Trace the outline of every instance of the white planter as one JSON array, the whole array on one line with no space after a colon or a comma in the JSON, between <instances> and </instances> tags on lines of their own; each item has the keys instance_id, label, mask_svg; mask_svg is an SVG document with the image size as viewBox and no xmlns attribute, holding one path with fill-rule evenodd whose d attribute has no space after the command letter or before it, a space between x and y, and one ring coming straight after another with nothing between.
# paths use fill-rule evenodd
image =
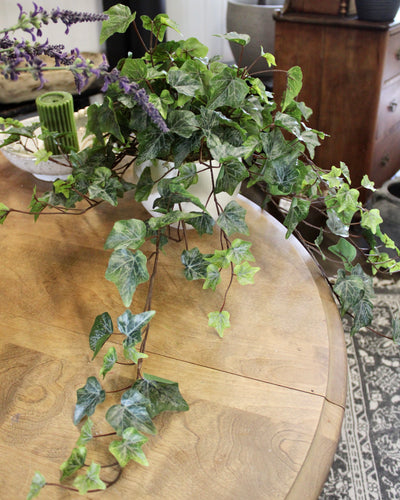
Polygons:
<instances>
[{"instance_id":1,"label":"white planter","mask_svg":"<svg viewBox=\"0 0 400 500\"><path fill-rule=\"evenodd\" d=\"M210 173L208 169L204 170L204 166L197 163L198 173L198 182L190 186L187 191L198 197L212 217L216 220L219 214L213 197L209 197L212 190L212 181ZM177 171L174 167L174 163L161 160L151 160L135 166L135 176L136 182L146 167L150 167L151 175L154 182L164 177L170 178L177 175ZM150 214L155 217L163 215L153 209L153 205L155 200L160 197L156 183L148 199L142 202L143 205ZM240 188L240 185L232 196L224 192L216 194L216 197L222 211L229 202L236 198ZM184 212L200 211L200 208L189 202L181 203L181 207ZM214 169L214 183L218 176L218 169ZM218 166L217 161L213 165Z\"/></svg>"}]
</instances>

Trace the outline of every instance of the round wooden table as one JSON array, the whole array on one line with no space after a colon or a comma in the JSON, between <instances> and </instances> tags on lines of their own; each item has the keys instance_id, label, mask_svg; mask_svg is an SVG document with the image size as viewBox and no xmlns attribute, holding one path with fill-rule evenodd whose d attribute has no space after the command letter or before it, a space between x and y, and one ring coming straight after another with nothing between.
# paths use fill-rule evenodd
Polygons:
<instances>
[{"instance_id":1,"label":"round wooden table","mask_svg":"<svg viewBox=\"0 0 400 500\"><path fill-rule=\"evenodd\" d=\"M166 413L156 418L158 433L143 447L151 466L146 468L133 462L126 467L120 480L105 493L89 494L87 498L195 499L316 499L328 473L338 441L344 409L346 388L346 357L342 325L329 289L309 256L294 238L285 239L285 229L269 215L242 198L247 214L252 250L260 270L251 286L234 285L226 307L231 313L231 326L221 340L207 324L207 313L221 304L223 291L202 290L202 282L186 282L180 262L181 244L168 244L160 260L153 305L157 313L152 322L144 371L177 382L191 410L180 414ZM107 310L115 321L124 309L115 286L103 278L110 252L103 250L104 241L116 220L145 216L144 209L128 196L115 208L103 204L83 216L41 216L36 224L30 216L13 213L0 229L1 272L0 289L0 451L1 489L5 498L25 499L34 471L40 470L48 482L58 482L60 464L68 457L79 433L71 421L77 389L84 385L88 376L97 376L102 356L92 362L87 337L95 317ZM49 189L49 185L12 166L0 155L0 203L23 210L27 209L35 183L39 194ZM47 486L39 498L50 499L81 498L77 494ZM129 379L128 369L124 368L121 375L111 375L103 382L106 390L118 387ZM131 308L134 313L142 310L146 290L139 287ZM207 238L195 236L190 244L205 252L208 247ZM109 432L108 424L96 419L98 432Z\"/></svg>"}]
</instances>

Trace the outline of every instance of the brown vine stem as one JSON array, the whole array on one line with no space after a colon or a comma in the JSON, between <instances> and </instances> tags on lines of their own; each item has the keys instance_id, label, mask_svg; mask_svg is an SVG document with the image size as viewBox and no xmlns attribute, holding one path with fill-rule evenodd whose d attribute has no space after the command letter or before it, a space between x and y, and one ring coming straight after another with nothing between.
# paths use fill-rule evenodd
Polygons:
<instances>
[{"instance_id":1,"label":"brown vine stem","mask_svg":"<svg viewBox=\"0 0 400 500\"><path fill-rule=\"evenodd\" d=\"M160 246L161 232L162 231L158 230L157 237L155 254L152 272L149 283L148 291L145 306L143 311L150 311L151 307L154 285L156 274L157 274L159 258L160 250ZM145 328L143 335L142 341L140 347L139 352L143 353L145 352L146 344L148 337L150 328L150 324L148 323ZM143 358L139 358L137 365L137 378L143 378L141 370L143 361Z\"/></svg>"}]
</instances>

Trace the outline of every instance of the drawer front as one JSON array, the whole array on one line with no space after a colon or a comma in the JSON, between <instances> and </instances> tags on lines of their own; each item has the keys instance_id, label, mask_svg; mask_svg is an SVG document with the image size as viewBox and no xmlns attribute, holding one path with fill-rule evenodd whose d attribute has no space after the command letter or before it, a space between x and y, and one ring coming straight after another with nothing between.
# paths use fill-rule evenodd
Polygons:
<instances>
[{"instance_id":1,"label":"drawer front","mask_svg":"<svg viewBox=\"0 0 400 500\"><path fill-rule=\"evenodd\" d=\"M400 121L400 76L394 84L384 87L381 92L377 119L376 136L376 140L380 140L385 136L392 133L393 129L398 129L398 124Z\"/></svg>"},{"instance_id":2,"label":"drawer front","mask_svg":"<svg viewBox=\"0 0 400 500\"><path fill-rule=\"evenodd\" d=\"M368 175L371 180L375 182L375 187L380 187L384 182L392 177L396 172L400 170L400 122L397 131L395 129L393 133L386 136L375 144L373 156L372 168Z\"/></svg>"},{"instance_id":3,"label":"drawer front","mask_svg":"<svg viewBox=\"0 0 400 500\"><path fill-rule=\"evenodd\" d=\"M393 32L389 32L383 73L383 84L387 84L389 80L399 74L400 74L400 31Z\"/></svg>"}]
</instances>

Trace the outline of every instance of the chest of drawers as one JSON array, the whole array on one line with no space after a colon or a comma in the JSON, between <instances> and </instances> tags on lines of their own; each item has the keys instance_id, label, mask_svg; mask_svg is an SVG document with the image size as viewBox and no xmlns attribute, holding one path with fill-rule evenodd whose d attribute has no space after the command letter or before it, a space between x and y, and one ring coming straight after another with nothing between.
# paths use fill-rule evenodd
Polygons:
<instances>
[{"instance_id":1,"label":"chest of drawers","mask_svg":"<svg viewBox=\"0 0 400 500\"><path fill-rule=\"evenodd\" d=\"M323 168L329 168L343 160L349 167L354 187L360 187L362 178L366 173L378 187L400 169L400 23L374 23L333 16L319 16L307 14L277 13L275 17L275 54L279 68L286 69L298 64L303 70L303 87L299 98L314 110L309 125L330 135L317 150L315 162ZM286 76L280 72L274 76L274 92L279 100L286 83Z\"/></svg>"}]
</instances>

